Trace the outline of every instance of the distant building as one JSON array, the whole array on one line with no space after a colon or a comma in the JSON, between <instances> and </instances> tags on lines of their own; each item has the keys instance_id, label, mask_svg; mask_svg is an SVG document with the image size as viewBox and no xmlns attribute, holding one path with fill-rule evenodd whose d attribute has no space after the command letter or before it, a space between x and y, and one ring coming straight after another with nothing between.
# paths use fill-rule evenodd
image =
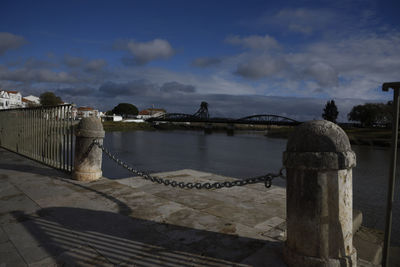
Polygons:
<instances>
[{"instance_id":1,"label":"distant building","mask_svg":"<svg viewBox=\"0 0 400 267\"><path fill-rule=\"evenodd\" d=\"M24 105L22 101L22 97L20 92L16 91L12 91L0 90L0 109L22 108Z\"/></svg>"},{"instance_id":2,"label":"distant building","mask_svg":"<svg viewBox=\"0 0 400 267\"><path fill-rule=\"evenodd\" d=\"M97 110L90 107L81 107L75 108L75 106L72 110L72 115L74 119L80 119L90 117L95 117L100 118L101 112L100 112Z\"/></svg>"},{"instance_id":3,"label":"distant building","mask_svg":"<svg viewBox=\"0 0 400 267\"><path fill-rule=\"evenodd\" d=\"M29 96L23 97L22 100L24 102L26 102L33 105L40 105L40 98L36 96L30 95Z\"/></svg>"},{"instance_id":4,"label":"distant building","mask_svg":"<svg viewBox=\"0 0 400 267\"><path fill-rule=\"evenodd\" d=\"M101 117L102 121L121 121L123 120L122 116L114 114L112 115L107 115L103 114Z\"/></svg>"},{"instance_id":5,"label":"distant building","mask_svg":"<svg viewBox=\"0 0 400 267\"><path fill-rule=\"evenodd\" d=\"M156 117L160 116L166 113L167 112L163 109L149 108L150 109L141 110L137 116L138 119L144 119L144 120L149 118Z\"/></svg>"}]
</instances>

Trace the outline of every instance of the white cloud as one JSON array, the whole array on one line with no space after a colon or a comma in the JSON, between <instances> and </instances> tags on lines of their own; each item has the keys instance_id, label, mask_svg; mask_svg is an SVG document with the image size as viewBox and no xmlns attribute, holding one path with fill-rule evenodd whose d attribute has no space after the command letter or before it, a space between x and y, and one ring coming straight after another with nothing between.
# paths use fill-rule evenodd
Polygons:
<instances>
[{"instance_id":1,"label":"white cloud","mask_svg":"<svg viewBox=\"0 0 400 267\"><path fill-rule=\"evenodd\" d=\"M294 9L290 8L286 8L279 11L276 15L271 18L271 22L281 25L285 27L291 31L300 33L305 34L310 34L316 31L319 31L334 23L338 20L336 13L328 9L316 9L298 8Z\"/></svg>"},{"instance_id":2,"label":"white cloud","mask_svg":"<svg viewBox=\"0 0 400 267\"><path fill-rule=\"evenodd\" d=\"M244 52L224 59L223 69L251 81L255 81L260 84L269 84L260 93L259 85L257 89L258 93L269 95L272 91L279 95L291 95L302 96L355 98L374 99L382 96L378 89L383 82L399 80L398 71L400 67L400 33L392 30L390 34L358 33L346 38L341 38L337 40L325 39L304 44L294 49L289 44L274 53L258 49L262 46L245 46L249 49ZM280 93L274 88L282 88ZM271 88L271 84L276 85Z\"/></svg>"},{"instance_id":3,"label":"white cloud","mask_svg":"<svg viewBox=\"0 0 400 267\"><path fill-rule=\"evenodd\" d=\"M105 60L101 59L94 59L96 60L91 60L86 63L85 67L85 71L92 72L101 71L107 64Z\"/></svg>"},{"instance_id":4,"label":"white cloud","mask_svg":"<svg viewBox=\"0 0 400 267\"><path fill-rule=\"evenodd\" d=\"M68 96L76 96L74 97L80 96L78 97L87 96L93 96L99 92L95 89L90 87L71 87L69 88L65 88L57 89L55 93L57 94L55 95Z\"/></svg>"},{"instance_id":5,"label":"white cloud","mask_svg":"<svg viewBox=\"0 0 400 267\"><path fill-rule=\"evenodd\" d=\"M161 39L155 39L148 42L139 42L132 40L120 40L114 43L114 49L128 51L133 57L133 63L140 65L144 65L151 61L161 59L168 59L176 53L168 41ZM129 62L128 60L124 62Z\"/></svg>"},{"instance_id":6,"label":"white cloud","mask_svg":"<svg viewBox=\"0 0 400 267\"><path fill-rule=\"evenodd\" d=\"M162 92L169 93L193 93L196 91L194 86L192 85L187 85L183 84L173 81L174 82L169 82L165 83L160 87L160 91Z\"/></svg>"},{"instance_id":7,"label":"white cloud","mask_svg":"<svg viewBox=\"0 0 400 267\"><path fill-rule=\"evenodd\" d=\"M80 57L70 56L71 55L66 55L63 60L63 63L67 66L71 68L80 67L84 63L84 59Z\"/></svg>"},{"instance_id":8,"label":"white cloud","mask_svg":"<svg viewBox=\"0 0 400 267\"><path fill-rule=\"evenodd\" d=\"M25 44L26 42L26 40L21 36L20 36L5 32L0 32L0 56L4 54L5 54L5 52L12 49L16 49Z\"/></svg>"},{"instance_id":9,"label":"white cloud","mask_svg":"<svg viewBox=\"0 0 400 267\"><path fill-rule=\"evenodd\" d=\"M275 58L270 56L262 56L260 57L251 58L247 61L239 64L236 69L235 74L239 75L245 78L252 79L257 79L274 76L279 75L280 72L286 68L287 64L284 59L279 57Z\"/></svg>"},{"instance_id":10,"label":"white cloud","mask_svg":"<svg viewBox=\"0 0 400 267\"><path fill-rule=\"evenodd\" d=\"M196 59L192 61L191 65L194 66L203 68L213 66L215 66L221 63L222 60L219 58L207 57L203 57L201 58L196 58Z\"/></svg>"},{"instance_id":11,"label":"white cloud","mask_svg":"<svg viewBox=\"0 0 400 267\"><path fill-rule=\"evenodd\" d=\"M255 50L268 50L279 49L280 47L279 43L272 37L268 35L263 36L253 35L252 35L247 37L233 36L226 38L226 42L235 45L240 45L246 48L254 49Z\"/></svg>"},{"instance_id":12,"label":"white cloud","mask_svg":"<svg viewBox=\"0 0 400 267\"><path fill-rule=\"evenodd\" d=\"M306 37L326 37L334 40L340 36L347 36L374 28L375 31L380 31L388 25L384 25L377 11L377 6L376 1L343 1L341 4L340 1L328 1L318 4L313 7L289 7L278 10L268 10L261 16L253 19L242 21L242 24L254 28L263 29L272 32L279 31L280 34L286 36L293 34L300 34Z\"/></svg>"},{"instance_id":13,"label":"white cloud","mask_svg":"<svg viewBox=\"0 0 400 267\"><path fill-rule=\"evenodd\" d=\"M114 97L121 96L141 96L152 95L158 91L158 86L155 84L147 80L142 79L140 80L135 80L125 83L107 82L101 85L99 89L100 96Z\"/></svg>"},{"instance_id":14,"label":"white cloud","mask_svg":"<svg viewBox=\"0 0 400 267\"><path fill-rule=\"evenodd\" d=\"M102 71L107 64L107 62L103 59L94 59L90 60L85 58L74 56L66 55L62 60L64 64L65 65L70 68L74 69L74 68L78 69L81 68L87 72L95 72Z\"/></svg>"},{"instance_id":15,"label":"white cloud","mask_svg":"<svg viewBox=\"0 0 400 267\"><path fill-rule=\"evenodd\" d=\"M313 79L319 84L324 87L333 87L338 85L338 75L336 71L333 67L326 63L320 62L318 62L313 64L306 69L305 74Z\"/></svg>"},{"instance_id":16,"label":"white cloud","mask_svg":"<svg viewBox=\"0 0 400 267\"><path fill-rule=\"evenodd\" d=\"M24 68L13 70L2 68L0 71L0 80L22 82L30 82L30 83L34 82L59 83L74 83L78 82L78 79L67 72L61 71L58 72L47 69L32 69Z\"/></svg>"},{"instance_id":17,"label":"white cloud","mask_svg":"<svg viewBox=\"0 0 400 267\"><path fill-rule=\"evenodd\" d=\"M121 80L128 81L134 79L145 79L159 84L163 84L171 81L175 81L179 83L193 85L196 89L196 93L201 94L226 94L237 95L252 94L256 92L253 86L244 81L237 81L229 71L216 71L211 74L194 74L190 72L177 72L159 68L151 68L147 67L145 68L124 67L114 71L118 73Z\"/></svg>"}]
</instances>

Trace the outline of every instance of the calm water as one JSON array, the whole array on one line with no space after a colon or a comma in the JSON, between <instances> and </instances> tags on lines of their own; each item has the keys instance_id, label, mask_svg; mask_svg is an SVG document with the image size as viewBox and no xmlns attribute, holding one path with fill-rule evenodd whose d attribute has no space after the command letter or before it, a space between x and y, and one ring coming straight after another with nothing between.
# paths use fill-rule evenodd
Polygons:
<instances>
[{"instance_id":1,"label":"calm water","mask_svg":"<svg viewBox=\"0 0 400 267\"><path fill-rule=\"evenodd\" d=\"M119 158L131 164L134 168L155 172L170 171L188 168L208 172L234 177L241 178L260 175L269 172L277 172L282 165L282 153L285 149L286 139L272 139L259 134L240 134L233 136L228 136L223 133L215 133L207 135L200 131L133 131L131 132L110 132L106 133L104 144L109 150L117 154ZM384 227L388 173L390 158L390 152L388 148L380 148L364 146L352 146L357 155L357 167L353 169L353 179L354 207L362 211L364 216L363 225L383 229ZM393 240L395 244L400 245L400 180L397 176L396 199L394 204L393 225ZM124 178L132 175L105 157L103 162L104 176L111 178ZM273 184L283 186L285 182L275 180Z\"/></svg>"}]
</instances>

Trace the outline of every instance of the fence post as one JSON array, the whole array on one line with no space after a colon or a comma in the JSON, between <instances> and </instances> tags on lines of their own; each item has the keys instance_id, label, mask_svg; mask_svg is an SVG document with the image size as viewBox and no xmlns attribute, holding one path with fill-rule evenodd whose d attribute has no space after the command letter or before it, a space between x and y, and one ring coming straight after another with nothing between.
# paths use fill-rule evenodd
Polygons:
<instances>
[{"instance_id":1,"label":"fence post","mask_svg":"<svg viewBox=\"0 0 400 267\"><path fill-rule=\"evenodd\" d=\"M284 250L284 260L290 266L356 266L357 262L356 251L352 243L353 238L352 233L352 169L356 164L355 154L351 149L349 140L345 132L335 124L324 120L307 122L297 127L287 142L287 148L283 156L284 165L287 171L287 239Z\"/></svg>"},{"instance_id":2,"label":"fence post","mask_svg":"<svg viewBox=\"0 0 400 267\"><path fill-rule=\"evenodd\" d=\"M91 117L89 118L83 118L79 123L75 131L76 138L75 149L74 162L74 166L73 179L81 181L91 181L96 180L102 176L101 163L102 165L102 151L99 147L91 145L94 139L98 140L102 144L105 133L100 119Z\"/></svg>"}]
</instances>

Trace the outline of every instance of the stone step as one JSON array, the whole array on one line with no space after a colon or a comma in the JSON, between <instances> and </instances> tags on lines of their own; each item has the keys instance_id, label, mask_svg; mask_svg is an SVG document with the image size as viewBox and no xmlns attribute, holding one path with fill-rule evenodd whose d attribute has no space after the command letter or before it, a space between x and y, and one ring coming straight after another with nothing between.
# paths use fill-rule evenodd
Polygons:
<instances>
[{"instance_id":1,"label":"stone step","mask_svg":"<svg viewBox=\"0 0 400 267\"><path fill-rule=\"evenodd\" d=\"M381 266L383 251L384 232L380 230L364 227L362 225L353 238L353 246L357 249L358 263L358 267L374 267ZM389 267L400 267L400 247L391 247L389 253Z\"/></svg>"},{"instance_id":2,"label":"stone step","mask_svg":"<svg viewBox=\"0 0 400 267\"><path fill-rule=\"evenodd\" d=\"M353 209L353 236L359 229L362 223L363 218L362 213L361 211Z\"/></svg>"},{"instance_id":3,"label":"stone step","mask_svg":"<svg viewBox=\"0 0 400 267\"><path fill-rule=\"evenodd\" d=\"M357 250L357 254L358 258L371 264L370 266L378 266L381 264L382 256L383 245L384 235L383 231L362 226L358 230L353 237L353 245Z\"/></svg>"}]
</instances>

